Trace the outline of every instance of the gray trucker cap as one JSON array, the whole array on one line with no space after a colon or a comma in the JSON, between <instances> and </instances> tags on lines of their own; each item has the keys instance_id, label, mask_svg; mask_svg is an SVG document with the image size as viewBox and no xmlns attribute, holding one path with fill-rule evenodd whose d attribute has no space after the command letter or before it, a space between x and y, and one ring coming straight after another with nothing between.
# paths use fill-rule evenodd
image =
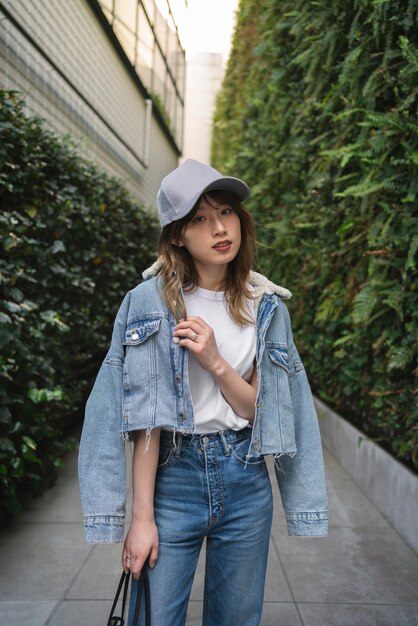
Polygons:
<instances>
[{"instance_id":1,"label":"gray trucker cap","mask_svg":"<svg viewBox=\"0 0 418 626\"><path fill-rule=\"evenodd\" d=\"M180 220L192 210L202 194L211 190L220 189L230 191L241 201L245 200L250 194L250 189L243 181L237 178L224 176L217 170L196 160L188 159L163 179L157 195L157 204L160 222L162 227L174 221Z\"/></svg>"}]
</instances>

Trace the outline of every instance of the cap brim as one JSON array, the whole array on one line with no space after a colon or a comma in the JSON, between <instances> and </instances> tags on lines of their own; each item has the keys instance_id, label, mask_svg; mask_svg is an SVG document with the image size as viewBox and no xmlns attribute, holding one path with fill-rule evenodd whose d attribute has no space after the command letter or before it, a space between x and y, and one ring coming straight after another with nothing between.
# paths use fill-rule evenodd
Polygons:
<instances>
[{"instance_id":1,"label":"cap brim","mask_svg":"<svg viewBox=\"0 0 418 626\"><path fill-rule=\"evenodd\" d=\"M240 179L233 177L221 177L213 181L206 186L192 197L187 199L179 209L175 218L165 220L165 222L161 224L163 226L173 221L177 221L183 218L191 212L202 195L208 191L221 190L231 191L240 201L244 201L250 194L250 188Z\"/></svg>"},{"instance_id":2,"label":"cap brim","mask_svg":"<svg viewBox=\"0 0 418 626\"><path fill-rule=\"evenodd\" d=\"M243 201L249 197L250 193L250 188L241 180L237 178L233 177L223 177L213 181L202 190L201 194L209 191L218 190L226 190L231 192L241 201Z\"/></svg>"}]
</instances>

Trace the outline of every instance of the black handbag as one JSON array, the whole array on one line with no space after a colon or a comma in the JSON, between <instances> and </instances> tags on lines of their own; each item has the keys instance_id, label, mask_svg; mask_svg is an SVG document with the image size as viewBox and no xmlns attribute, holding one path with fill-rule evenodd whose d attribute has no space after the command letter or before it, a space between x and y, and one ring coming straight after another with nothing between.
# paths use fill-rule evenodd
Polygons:
<instances>
[{"instance_id":1,"label":"black handbag","mask_svg":"<svg viewBox=\"0 0 418 626\"><path fill-rule=\"evenodd\" d=\"M124 626L125 623L124 616L126 602L129 583L131 572L127 574L123 571L119 583L110 614L108 619L107 626ZM146 568L144 567L138 582L137 595L135 605L134 616L132 626L138 626L142 598L144 600L145 614L145 626L151 626L151 615L150 596L149 583ZM114 615L116 607L123 586L123 591L121 613L120 617Z\"/></svg>"}]
</instances>

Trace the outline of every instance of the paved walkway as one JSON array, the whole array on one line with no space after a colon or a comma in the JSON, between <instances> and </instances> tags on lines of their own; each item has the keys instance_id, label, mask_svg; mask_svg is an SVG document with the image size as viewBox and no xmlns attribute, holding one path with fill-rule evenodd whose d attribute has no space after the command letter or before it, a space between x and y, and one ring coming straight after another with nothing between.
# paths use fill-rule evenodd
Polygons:
<instances>
[{"instance_id":1,"label":"paved walkway","mask_svg":"<svg viewBox=\"0 0 418 626\"><path fill-rule=\"evenodd\" d=\"M334 459L325 450L330 503L331 525L329 539L289 538L286 534L277 486L273 483L276 503L262 626L418 626L418 557L374 507ZM0 626L105 626L120 571L119 560L121 545L85 545L83 538L76 472L76 453L67 458L56 485L41 498L34 500L11 529L0 532ZM201 624L203 577L200 563L190 601L187 624Z\"/></svg>"}]
</instances>

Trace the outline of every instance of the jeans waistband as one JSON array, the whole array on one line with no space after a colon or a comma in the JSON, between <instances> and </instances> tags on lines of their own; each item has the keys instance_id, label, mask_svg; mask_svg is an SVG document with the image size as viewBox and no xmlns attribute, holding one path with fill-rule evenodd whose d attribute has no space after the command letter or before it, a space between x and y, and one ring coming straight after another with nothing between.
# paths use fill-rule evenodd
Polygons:
<instances>
[{"instance_id":1,"label":"jeans waistband","mask_svg":"<svg viewBox=\"0 0 418 626\"><path fill-rule=\"evenodd\" d=\"M173 433L169 431L161 430L161 443L168 445L176 445L178 455L182 448L199 448L204 449L213 447L223 447L226 453L229 453L229 444L247 439L251 439L252 430L249 426L237 431L230 429L213 433L195 434L183 434L179 432Z\"/></svg>"}]
</instances>

